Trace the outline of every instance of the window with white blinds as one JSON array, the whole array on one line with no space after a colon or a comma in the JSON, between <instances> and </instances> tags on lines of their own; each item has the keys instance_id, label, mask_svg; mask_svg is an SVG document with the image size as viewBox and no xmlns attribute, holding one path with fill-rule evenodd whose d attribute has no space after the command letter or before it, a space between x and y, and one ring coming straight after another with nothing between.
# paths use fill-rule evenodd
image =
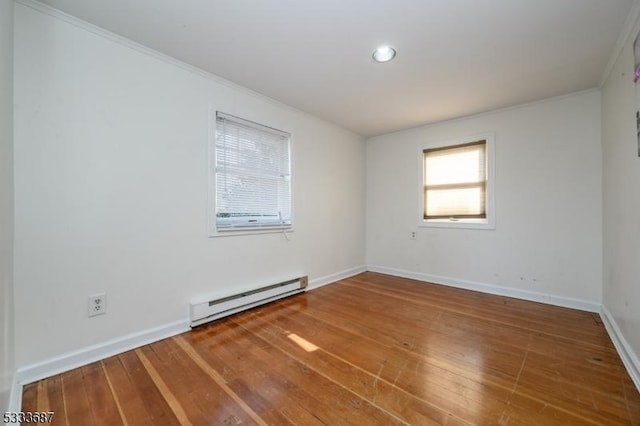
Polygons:
<instances>
[{"instance_id":1,"label":"window with white blinds","mask_svg":"<svg viewBox=\"0 0 640 426\"><path fill-rule=\"evenodd\" d=\"M291 227L291 172L290 135L291 134L217 111L216 116L215 147L215 218L216 230L220 232L237 230L260 229L279 229Z\"/></svg>"}]
</instances>

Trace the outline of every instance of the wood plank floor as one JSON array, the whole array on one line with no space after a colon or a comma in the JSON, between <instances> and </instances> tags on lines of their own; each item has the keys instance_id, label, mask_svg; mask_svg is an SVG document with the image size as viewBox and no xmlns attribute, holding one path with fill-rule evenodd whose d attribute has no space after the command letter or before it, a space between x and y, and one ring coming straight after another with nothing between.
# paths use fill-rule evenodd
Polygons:
<instances>
[{"instance_id":1,"label":"wood plank floor","mask_svg":"<svg viewBox=\"0 0 640 426\"><path fill-rule=\"evenodd\" d=\"M54 424L80 425L267 424L329 425L530 424L548 425L595 424L640 424L640 396L622 364L597 314L445 287L373 273L365 273L331 285L229 317L185 333L23 387L23 411L54 411Z\"/></svg>"}]
</instances>

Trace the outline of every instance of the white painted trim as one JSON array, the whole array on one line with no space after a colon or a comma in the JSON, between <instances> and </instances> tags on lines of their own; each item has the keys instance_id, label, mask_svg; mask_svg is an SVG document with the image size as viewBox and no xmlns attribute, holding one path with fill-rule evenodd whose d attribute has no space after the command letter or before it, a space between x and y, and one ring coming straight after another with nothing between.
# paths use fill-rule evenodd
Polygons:
<instances>
[{"instance_id":1,"label":"white painted trim","mask_svg":"<svg viewBox=\"0 0 640 426\"><path fill-rule=\"evenodd\" d=\"M369 265L366 270L370 271L444 285L498 295L533 301L553 305L571 308L600 314L606 329L625 367L636 387L640 392L640 359L626 340L614 318L605 306L594 302L510 288L503 287L423 273L409 271L373 265Z\"/></svg>"},{"instance_id":2,"label":"white painted trim","mask_svg":"<svg viewBox=\"0 0 640 426\"><path fill-rule=\"evenodd\" d=\"M19 368L16 374L16 382L20 386L34 382L51 376L101 360L105 358L125 352L147 344L155 342L190 330L188 318L161 326L138 332L74 351L34 364Z\"/></svg>"},{"instance_id":3,"label":"white painted trim","mask_svg":"<svg viewBox=\"0 0 640 426\"><path fill-rule=\"evenodd\" d=\"M335 282L344 279L348 278L367 271L367 267L363 265L356 267L336 273L317 278L311 279L308 286L308 290L315 289Z\"/></svg>"},{"instance_id":4,"label":"white painted trim","mask_svg":"<svg viewBox=\"0 0 640 426\"><path fill-rule=\"evenodd\" d=\"M495 230L496 226L495 219L495 153L496 139L495 132L486 132L483 133L457 137L446 140L426 141L421 145L420 154L415 157L419 159L419 166L418 170L421 178L418 187L418 198L420 201L417 214L418 221L417 226L427 228L444 228L465 229L488 230ZM461 219L458 221L451 221L443 219L433 220L424 220L425 190L425 159L424 150L428 149L450 147L480 141L483 140L486 142L486 165L487 181L485 201L487 214L486 219Z\"/></svg>"},{"instance_id":5,"label":"white painted trim","mask_svg":"<svg viewBox=\"0 0 640 426\"><path fill-rule=\"evenodd\" d=\"M10 412L20 412L22 408L22 392L23 388L22 384L18 383L17 378L17 374L14 374L14 379L12 383L12 386L10 395L9 404L7 411Z\"/></svg>"},{"instance_id":6,"label":"white painted trim","mask_svg":"<svg viewBox=\"0 0 640 426\"><path fill-rule=\"evenodd\" d=\"M10 401L10 406L15 408L21 405L22 386L76 368L140 347L190 330L189 319L185 319L128 335L74 351L34 364L19 368L16 373ZM367 270L365 266L359 266L350 269L310 280L308 288L310 290L359 274Z\"/></svg>"},{"instance_id":7,"label":"white painted trim","mask_svg":"<svg viewBox=\"0 0 640 426\"><path fill-rule=\"evenodd\" d=\"M352 131L342 127L332 122L328 121L255 91L214 74L148 47L88 22L48 5L35 0L15 0L15 3L25 6L44 14L94 34L155 59L177 67L201 77L260 99L269 103L322 123L351 135L363 136Z\"/></svg>"},{"instance_id":8,"label":"white painted trim","mask_svg":"<svg viewBox=\"0 0 640 426\"><path fill-rule=\"evenodd\" d=\"M370 265L371 266L360 266L311 280L307 289L311 290L368 271L408 278L493 294L512 297L593 312L600 312L607 330L636 387L640 390L640 362L622 334L613 317L605 307L593 302L538 293L490 285L428 274ZM15 374L10 396L8 411L21 411L23 385L57 374L166 338L185 332L190 330L188 318L162 326L135 333L53 358L36 364L20 368Z\"/></svg>"},{"instance_id":9,"label":"white painted trim","mask_svg":"<svg viewBox=\"0 0 640 426\"><path fill-rule=\"evenodd\" d=\"M598 83L599 87L602 87L606 82L613 68L625 46L629 40L631 38L638 34L640 22L640 0L634 0L615 45L605 69Z\"/></svg>"},{"instance_id":10,"label":"white painted trim","mask_svg":"<svg viewBox=\"0 0 640 426\"><path fill-rule=\"evenodd\" d=\"M398 135L409 134L426 129L433 128L454 123L466 121L471 119L475 119L521 109L557 101L591 93L599 93L600 88L592 88L570 93L533 101L495 109L472 114L439 121L421 124L416 126L402 129L384 134L375 135L366 138L365 141L374 140L381 137L393 135Z\"/></svg>"},{"instance_id":11,"label":"white painted trim","mask_svg":"<svg viewBox=\"0 0 640 426\"><path fill-rule=\"evenodd\" d=\"M596 313L600 312L600 304L595 302L523 290L499 286L442 276L372 265L368 265L368 270L374 272L438 284L459 288L477 291L485 293L509 297L548 304L558 306L571 308Z\"/></svg>"},{"instance_id":12,"label":"white painted trim","mask_svg":"<svg viewBox=\"0 0 640 426\"><path fill-rule=\"evenodd\" d=\"M603 304L600 314L606 329L632 380L640 393L640 359L626 340L614 318L607 308Z\"/></svg>"}]
</instances>

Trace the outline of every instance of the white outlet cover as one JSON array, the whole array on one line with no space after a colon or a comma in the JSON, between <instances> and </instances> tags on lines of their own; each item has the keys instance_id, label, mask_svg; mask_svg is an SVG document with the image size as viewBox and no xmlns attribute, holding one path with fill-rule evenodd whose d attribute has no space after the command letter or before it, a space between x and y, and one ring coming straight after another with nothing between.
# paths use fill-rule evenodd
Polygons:
<instances>
[{"instance_id":1,"label":"white outlet cover","mask_svg":"<svg viewBox=\"0 0 640 426\"><path fill-rule=\"evenodd\" d=\"M98 293L100 294L88 295L88 316L91 317L106 314L106 308L107 304L106 293Z\"/></svg>"}]
</instances>

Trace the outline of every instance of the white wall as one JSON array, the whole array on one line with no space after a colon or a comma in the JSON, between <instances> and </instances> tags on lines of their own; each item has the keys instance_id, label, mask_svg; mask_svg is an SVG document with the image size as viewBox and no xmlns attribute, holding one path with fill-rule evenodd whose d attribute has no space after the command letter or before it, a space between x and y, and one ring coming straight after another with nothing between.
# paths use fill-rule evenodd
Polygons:
<instances>
[{"instance_id":1,"label":"white wall","mask_svg":"<svg viewBox=\"0 0 640 426\"><path fill-rule=\"evenodd\" d=\"M13 0L0 0L0 310L0 340L2 347L0 354L0 412L8 410L10 389L13 381L14 366L13 361L14 342L13 333L13 250L14 204L13 171Z\"/></svg>"},{"instance_id":2,"label":"white wall","mask_svg":"<svg viewBox=\"0 0 640 426\"><path fill-rule=\"evenodd\" d=\"M367 263L371 268L424 279L491 290L487 285L504 287L496 292L597 310L601 297L601 160L600 137L600 95L596 90L434 125L421 127L367 140ZM494 131L496 139L495 169L496 173L496 230L418 228L419 216L422 148L429 142L437 142ZM410 240L410 232L418 230L417 241Z\"/></svg>"},{"instance_id":3,"label":"white wall","mask_svg":"<svg viewBox=\"0 0 640 426\"><path fill-rule=\"evenodd\" d=\"M640 104L636 99L638 89L633 82L634 61L633 57L632 38L627 43L602 88L602 125L603 171L604 258L603 273L603 305L610 313L631 350L636 353L636 363L640 354L640 222L637 217L640 210L640 162L636 132L635 114ZM636 367L640 373L640 363Z\"/></svg>"},{"instance_id":4,"label":"white wall","mask_svg":"<svg viewBox=\"0 0 640 426\"><path fill-rule=\"evenodd\" d=\"M16 210L15 231L16 359L20 367L139 331L186 319L189 301L193 296L261 284L305 273L313 281L364 266L364 142L361 137L233 85L185 69L83 28L81 23L65 21L17 3L16 7L15 160ZM210 102L214 108L293 133L294 229L288 242L282 234L207 238L208 109ZM107 315L87 319L87 295L104 291L108 293Z\"/></svg>"}]
</instances>

